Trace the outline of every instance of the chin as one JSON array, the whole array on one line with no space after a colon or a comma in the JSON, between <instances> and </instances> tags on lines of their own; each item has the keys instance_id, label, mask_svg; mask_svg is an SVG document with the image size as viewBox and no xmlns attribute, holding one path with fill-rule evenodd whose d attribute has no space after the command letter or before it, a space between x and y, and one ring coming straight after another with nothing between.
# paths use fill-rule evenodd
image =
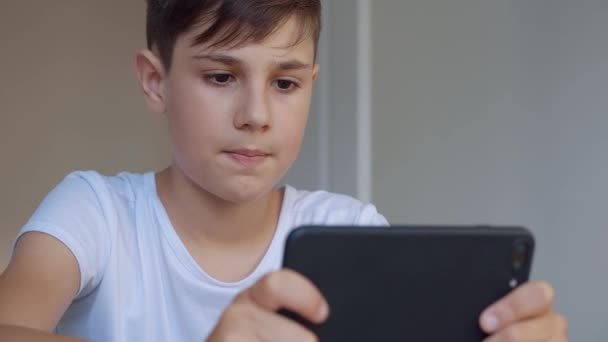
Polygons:
<instances>
[{"instance_id":1,"label":"chin","mask_svg":"<svg viewBox=\"0 0 608 342\"><path fill-rule=\"evenodd\" d=\"M222 189L218 189L217 195L226 201L236 204L246 204L260 199L270 194L274 188L274 184L270 183L270 184L255 182L240 182L236 184L230 184Z\"/></svg>"}]
</instances>

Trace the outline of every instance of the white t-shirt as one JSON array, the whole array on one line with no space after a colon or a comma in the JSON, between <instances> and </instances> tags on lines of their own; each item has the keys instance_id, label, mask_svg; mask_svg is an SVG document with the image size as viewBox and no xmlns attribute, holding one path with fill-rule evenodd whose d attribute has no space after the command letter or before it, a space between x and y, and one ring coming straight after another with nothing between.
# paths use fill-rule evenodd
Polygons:
<instances>
[{"instance_id":1,"label":"white t-shirt","mask_svg":"<svg viewBox=\"0 0 608 342\"><path fill-rule=\"evenodd\" d=\"M139 174L123 173L109 178L92 171L71 173L47 196L18 235L33 231L45 232L60 240L72 251L80 267L81 279L79 292L56 328L59 334L80 337L92 342L99 341L129 342L202 341L208 336L225 308L239 292L254 284L262 275L280 268L285 240L292 228L307 224L388 225L386 219L370 204L364 204L350 197L321 191L313 192L299 191L287 185L275 235L265 255L254 271L240 282L228 283L216 280L199 267L177 235L157 194L154 173Z\"/></svg>"}]
</instances>

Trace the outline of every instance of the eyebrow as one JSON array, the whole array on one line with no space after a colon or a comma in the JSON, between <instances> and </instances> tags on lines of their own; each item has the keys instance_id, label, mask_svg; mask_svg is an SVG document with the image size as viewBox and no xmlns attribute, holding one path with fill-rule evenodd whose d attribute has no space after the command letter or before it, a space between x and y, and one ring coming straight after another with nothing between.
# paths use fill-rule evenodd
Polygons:
<instances>
[{"instance_id":1,"label":"eyebrow","mask_svg":"<svg viewBox=\"0 0 608 342\"><path fill-rule=\"evenodd\" d=\"M277 63L279 69L284 70L295 70L311 68L311 65L294 59L295 60L291 60Z\"/></svg>"},{"instance_id":2,"label":"eyebrow","mask_svg":"<svg viewBox=\"0 0 608 342\"><path fill-rule=\"evenodd\" d=\"M208 60L222 64L224 64L230 66L241 65L242 63L241 61L233 57L227 55L217 54L208 54L206 55L197 55L193 56L194 59L199 60Z\"/></svg>"},{"instance_id":3,"label":"eyebrow","mask_svg":"<svg viewBox=\"0 0 608 342\"><path fill-rule=\"evenodd\" d=\"M226 55L222 54L205 54L203 55L197 55L193 56L194 59L199 60L208 60L229 66L242 66L244 63L240 60L231 56ZM297 70L302 69L311 68L311 64L305 63L296 59L285 61L275 63L276 67L282 70Z\"/></svg>"}]
</instances>

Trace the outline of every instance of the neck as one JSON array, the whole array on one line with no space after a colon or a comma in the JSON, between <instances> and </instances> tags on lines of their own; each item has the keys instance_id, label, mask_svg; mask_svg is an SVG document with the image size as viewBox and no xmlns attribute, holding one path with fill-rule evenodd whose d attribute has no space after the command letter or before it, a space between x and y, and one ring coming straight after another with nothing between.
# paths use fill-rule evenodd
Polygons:
<instances>
[{"instance_id":1,"label":"neck","mask_svg":"<svg viewBox=\"0 0 608 342\"><path fill-rule=\"evenodd\" d=\"M174 227L180 235L184 235L193 241L221 245L247 243L253 241L267 238L268 234L272 235L276 227L283 196L281 191L275 190L253 201L245 203L234 203L226 201L206 191L173 167L169 167L156 175L156 180L158 195L166 209Z\"/></svg>"}]
</instances>

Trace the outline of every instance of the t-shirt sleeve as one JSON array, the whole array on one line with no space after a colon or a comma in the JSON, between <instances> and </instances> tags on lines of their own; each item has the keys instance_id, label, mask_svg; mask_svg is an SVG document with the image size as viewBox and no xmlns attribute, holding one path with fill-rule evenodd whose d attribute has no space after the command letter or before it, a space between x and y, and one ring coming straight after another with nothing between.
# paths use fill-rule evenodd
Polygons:
<instances>
[{"instance_id":1,"label":"t-shirt sleeve","mask_svg":"<svg viewBox=\"0 0 608 342\"><path fill-rule=\"evenodd\" d=\"M388 226L389 224L386 218L382 214L378 213L376 207L372 204L365 204L362 209L357 220L357 225L380 226Z\"/></svg>"},{"instance_id":2,"label":"t-shirt sleeve","mask_svg":"<svg viewBox=\"0 0 608 342\"><path fill-rule=\"evenodd\" d=\"M110 245L108 206L109 195L106 184L98 173L90 172L76 172L69 175L46 196L29 220L21 230L17 238L28 232L40 232L50 235L62 242L72 253L76 258L80 271L80 287L76 299L85 296L89 293L100 283L106 263L109 257Z\"/></svg>"}]
</instances>

